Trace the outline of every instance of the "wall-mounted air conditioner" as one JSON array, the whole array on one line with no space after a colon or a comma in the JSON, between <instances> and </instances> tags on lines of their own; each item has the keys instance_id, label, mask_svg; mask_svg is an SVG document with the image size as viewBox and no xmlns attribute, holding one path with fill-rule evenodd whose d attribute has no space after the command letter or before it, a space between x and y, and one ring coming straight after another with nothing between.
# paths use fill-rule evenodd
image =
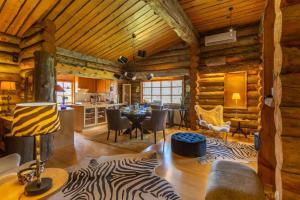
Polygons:
<instances>
[{"instance_id":1,"label":"wall-mounted air conditioner","mask_svg":"<svg viewBox=\"0 0 300 200\"><path fill-rule=\"evenodd\" d=\"M205 36L205 46L210 46L222 44L236 42L237 40L236 35L236 31L233 30L228 32L208 36Z\"/></svg>"}]
</instances>

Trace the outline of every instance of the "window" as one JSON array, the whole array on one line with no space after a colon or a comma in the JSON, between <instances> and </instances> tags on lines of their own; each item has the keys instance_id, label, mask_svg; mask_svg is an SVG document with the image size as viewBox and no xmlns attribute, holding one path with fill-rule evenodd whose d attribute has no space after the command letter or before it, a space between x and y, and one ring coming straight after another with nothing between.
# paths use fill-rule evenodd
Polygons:
<instances>
[{"instance_id":1,"label":"window","mask_svg":"<svg viewBox=\"0 0 300 200\"><path fill-rule=\"evenodd\" d=\"M62 104L63 100L63 95L65 99L65 104L71 104L73 101L73 84L72 82L64 81L59 81L58 80L57 85L60 85L64 90L64 92L56 92L57 96L57 103Z\"/></svg>"},{"instance_id":2,"label":"window","mask_svg":"<svg viewBox=\"0 0 300 200\"><path fill-rule=\"evenodd\" d=\"M143 82L143 100L149 102L156 102L169 103L180 104L180 103L182 96L182 80L166 80L164 81L153 81Z\"/></svg>"}]
</instances>

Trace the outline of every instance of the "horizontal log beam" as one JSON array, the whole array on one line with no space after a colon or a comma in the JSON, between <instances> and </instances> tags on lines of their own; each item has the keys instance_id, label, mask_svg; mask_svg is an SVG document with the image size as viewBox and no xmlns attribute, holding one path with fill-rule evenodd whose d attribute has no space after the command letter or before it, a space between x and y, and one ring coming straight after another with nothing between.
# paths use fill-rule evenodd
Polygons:
<instances>
[{"instance_id":1,"label":"horizontal log beam","mask_svg":"<svg viewBox=\"0 0 300 200\"><path fill-rule=\"evenodd\" d=\"M57 53L56 59L58 63L70 65L77 67L84 67L96 70L105 70L107 71L119 73L120 72L120 68L118 67L111 66L99 63L90 62L83 60L77 59L70 57L59 55Z\"/></svg>"},{"instance_id":2,"label":"horizontal log beam","mask_svg":"<svg viewBox=\"0 0 300 200\"><path fill-rule=\"evenodd\" d=\"M246 46L242 46L233 48L226 49L218 51L212 51L204 53L200 53L201 58L208 58L222 56L227 56L239 54L244 53L242 54L255 52L260 53L261 47L258 43L257 45Z\"/></svg>"},{"instance_id":3,"label":"horizontal log beam","mask_svg":"<svg viewBox=\"0 0 300 200\"><path fill-rule=\"evenodd\" d=\"M0 52L0 63L2 63L16 65L19 63L19 59L18 58L16 62L14 61L13 60L13 55L12 53Z\"/></svg>"},{"instance_id":4,"label":"horizontal log beam","mask_svg":"<svg viewBox=\"0 0 300 200\"><path fill-rule=\"evenodd\" d=\"M114 62L108 60L102 59L87 55L81 54L81 53L69 50L57 47L57 55L61 55L62 56L74 58L76 59L85 61L93 63L101 64L109 66L112 66L118 68L120 67L120 65Z\"/></svg>"},{"instance_id":5,"label":"horizontal log beam","mask_svg":"<svg viewBox=\"0 0 300 200\"><path fill-rule=\"evenodd\" d=\"M156 77L177 77L182 76L189 75L189 70L187 69L171 69L167 70L155 71L152 72L155 78ZM137 80L146 80L146 77L149 72L136 72Z\"/></svg>"},{"instance_id":6,"label":"horizontal log beam","mask_svg":"<svg viewBox=\"0 0 300 200\"><path fill-rule=\"evenodd\" d=\"M210 51L221 51L219 50L234 48L244 46L251 46L259 44L259 37L256 35L252 36L242 38L236 42L232 43L223 44L219 45L209 46L204 46L200 48L200 52L202 53L206 53Z\"/></svg>"},{"instance_id":7,"label":"horizontal log beam","mask_svg":"<svg viewBox=\"0 0 300 200\"><path fill-rule=\"evenodd\" d=\"M9 73L18 74L20 71L20 67L17 65L13 65L0 63L0 73Z\"/></svg>"},{"instance_id":8,"label":"horizontal log beam","mask_svg":"<svg viewBox=\"0 0 300 200\"><path fill-rule=\"evenodd\" d=\"M299 169L300 161L300 147L299 149L300 143L300 138L298 137L293 137L283 136L281 137L282 145L282 158L283 156L282 170L286 171L287 172L298 174L300 178L300 167ZM300 180L299 182L299 187L300 185Z\"/></svg>"},{"instance_id":9,"label":"horizontal log beam","mask_svg":"<svg viewBox=\"0 0 300 200\"><path fill-rule=\"evenodd\" d=\"M82 77L92 78L99 79L115 79L114 77L114 73L103 70L87 68L87 67L76 66L59 63L57 63L56 68L57 75L58 74L67 74L76 75Z\"/></svg>"},{"instance_id":10,"label":"horizontal log beam","mask_svg":"<svg viewBox=\"0 0 300 200\"><path fill-rule=\"evenodd\" d=\"M281 110L282 122L282 136L300 137L300 118L299 114L300 112L300 108L294 107L281 107L280 110Z\"/></svg>"},{"instance_id":11,"label":"horizontal log beam","mask_svg":"<svg viewBox=\"0 0 300 200\"><path fill-rule=\"evenodd\" d=\"M19 45L11 43L4 42L0 42L0 51L5 52L14 53L18 53L22 50L19 48Z\"/></svg>"},{"instance_id":12,"label":"horizontal log beam","mask_svg":"<svg viewBox=\"0 0 300 200\"><path fill-rule=\"evenodd\" d=\"M182 62L172 63L167 63L155 65L149 66L145 66L137 65L137 63L134 67L130 67L126 68L126 70L131 71L137 72L148 71L158 71L174 69L180 69L189 68L190 66L190 61L180 61Z\"/></svg>"},{"instance_id":13,"label":"horizontal log beam","mask_svg":"<svg viewBox=\"0 0 300 200\"><path fill-rule=\"evenodd\" d=\"M198 68L200 74L205 73L205 74L212 73L226 73L240 71L245 71L259 69L261 62L262 61L256 60L254 61L249 61L241 63L235 64L231 64L216 66L209 66L211 67L202 66Z\"/></svg>"},{"instance_id":14,"label":"horizontal log beam","mask_svg":"<svg viewBox=\"0 0 300 200\"><path fill-rule=\"evenodd\" d=\"M33 45L28 47L29 48L22 49L21 53L20 54L20 58L21 60L25 59L32 58L34 57L34 53L35 51L39 51L41 50L46 51L50 53L55 54L56 48L54 43L47 42L45 41L41 41L43 42L39 42Z\"/></svg>"},{"instance_id":15,"label":"horizontal log beam","mask_svg":"<svg viewBox=\"0 0 300 200\"><path fill-rule=\"evenodd\" d=\"M162 58L174 56L189 55L190 55L190 50L188 49L181 49L177 50L173 50L167 51L163 51L153 55L146 59L146 60L151 59ZM142 59L141 61L143 61Z\"/></svg>"},{"instance_id":16,"label":"horizontal log beam","mask_svg":"<svg viewBox=\"0 0 300 200\"><path fill-rule=\"evenodd\" d=\"M7 73L1 72L0 75L0 81L10 81L19 82L20 80L20 75L17 73Z\"/></svg>"},{"instance_id":17,"label":"horizontal log beam","mask_svg":"<svg viewBox=\"0 0 300 200\"><path fill-rule=\"evenodd\" d=\"M167 63L179 62L184 61L189 61L190 59L190 55L179 55L177 56L171 56L160 58L155 58L157 59L151 58L150 58L141 62L140 60L140 62L136 62L135 66L136 65L139 66L156 65Z\"/></svg>"},{"instance_id":18,"label":"horizontal log beam","mask_svg":"<svg viewBox=\"0 0 300 200\"><path fill-rule=\"evenodd\" d=\"M55 38L53 34L52 36L49 32L45 31L40 31L42 32L38 32L28 37L23 39L20 44L20 48L24 49L25 48L29 47L37 43L44 41L51 42L49 43L55 44Z\"/></svg>"},{"instance_id":19,"label":"horizontal log beam","mask_svg":"<svg viewBox=\"0 0 300 200\"><path fill-rule=\"evenodd\" d=\"M4 33L0 33L0 42L12 43L13 44L19 45L21 40L20 38L10 35Z\"/></svg>"}]
</instances>

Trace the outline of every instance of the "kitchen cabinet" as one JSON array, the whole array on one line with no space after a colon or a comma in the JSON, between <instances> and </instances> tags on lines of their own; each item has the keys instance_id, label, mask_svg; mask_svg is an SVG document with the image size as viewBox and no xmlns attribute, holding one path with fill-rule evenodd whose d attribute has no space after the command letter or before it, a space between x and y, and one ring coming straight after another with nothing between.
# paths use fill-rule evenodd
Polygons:
<instances>
[{"instance_id":1,"label":"kitchen cabinet","mask_svg":"<svg viewBox=\"0 0 300 200\"><path fill-rule=\"evenodd\" d=\"M97 92L100 93L108 93L110 92L110 88L112 83L112 80L97 80Z\"/></svg>"},{"instance_id":2,"label":"kitchen cabinet","mask_svg":"<svg viewBox=\"0 0 300 200\"><path fill-rule=\"evenodd\" d=\"M97 91L97 79L93 79L89 78L79 77L78 80L78 88L83 89L88 89L88 92L91 93L96 93Z\"/></svg>"},{"instance_id":3,"label":"kitchen cabinet","mask_svg":"<svg viewBox=\"0 0 300 200\"><path fill-rule=\"evenodd\" d=\"M88 89L88 92L91 93L108 93L110 92L110 88L113 81L111 80L94 79L88 78L79 77L78 80L78 88L83 89Z\"/></svg>"}]
</instances>

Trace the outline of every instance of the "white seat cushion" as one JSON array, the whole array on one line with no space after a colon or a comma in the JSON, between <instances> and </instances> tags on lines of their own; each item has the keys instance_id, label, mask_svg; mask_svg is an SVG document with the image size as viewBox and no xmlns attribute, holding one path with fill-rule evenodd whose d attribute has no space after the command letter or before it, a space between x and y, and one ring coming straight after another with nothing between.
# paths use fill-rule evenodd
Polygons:
<instances>
[{"instance_id":1,"label":"white seat cushion","mask_svg":"<svg viewBox=\"0 0 300 200\"><path fill-rule=\"evenodd\" d=\"M18 168L19 167L21 158L19 154L15 153L4 157L0 158L0 164L1 162L0 169L0 174L1 176L12 172L17 172Z\"/></svg>"}]
</instances>

